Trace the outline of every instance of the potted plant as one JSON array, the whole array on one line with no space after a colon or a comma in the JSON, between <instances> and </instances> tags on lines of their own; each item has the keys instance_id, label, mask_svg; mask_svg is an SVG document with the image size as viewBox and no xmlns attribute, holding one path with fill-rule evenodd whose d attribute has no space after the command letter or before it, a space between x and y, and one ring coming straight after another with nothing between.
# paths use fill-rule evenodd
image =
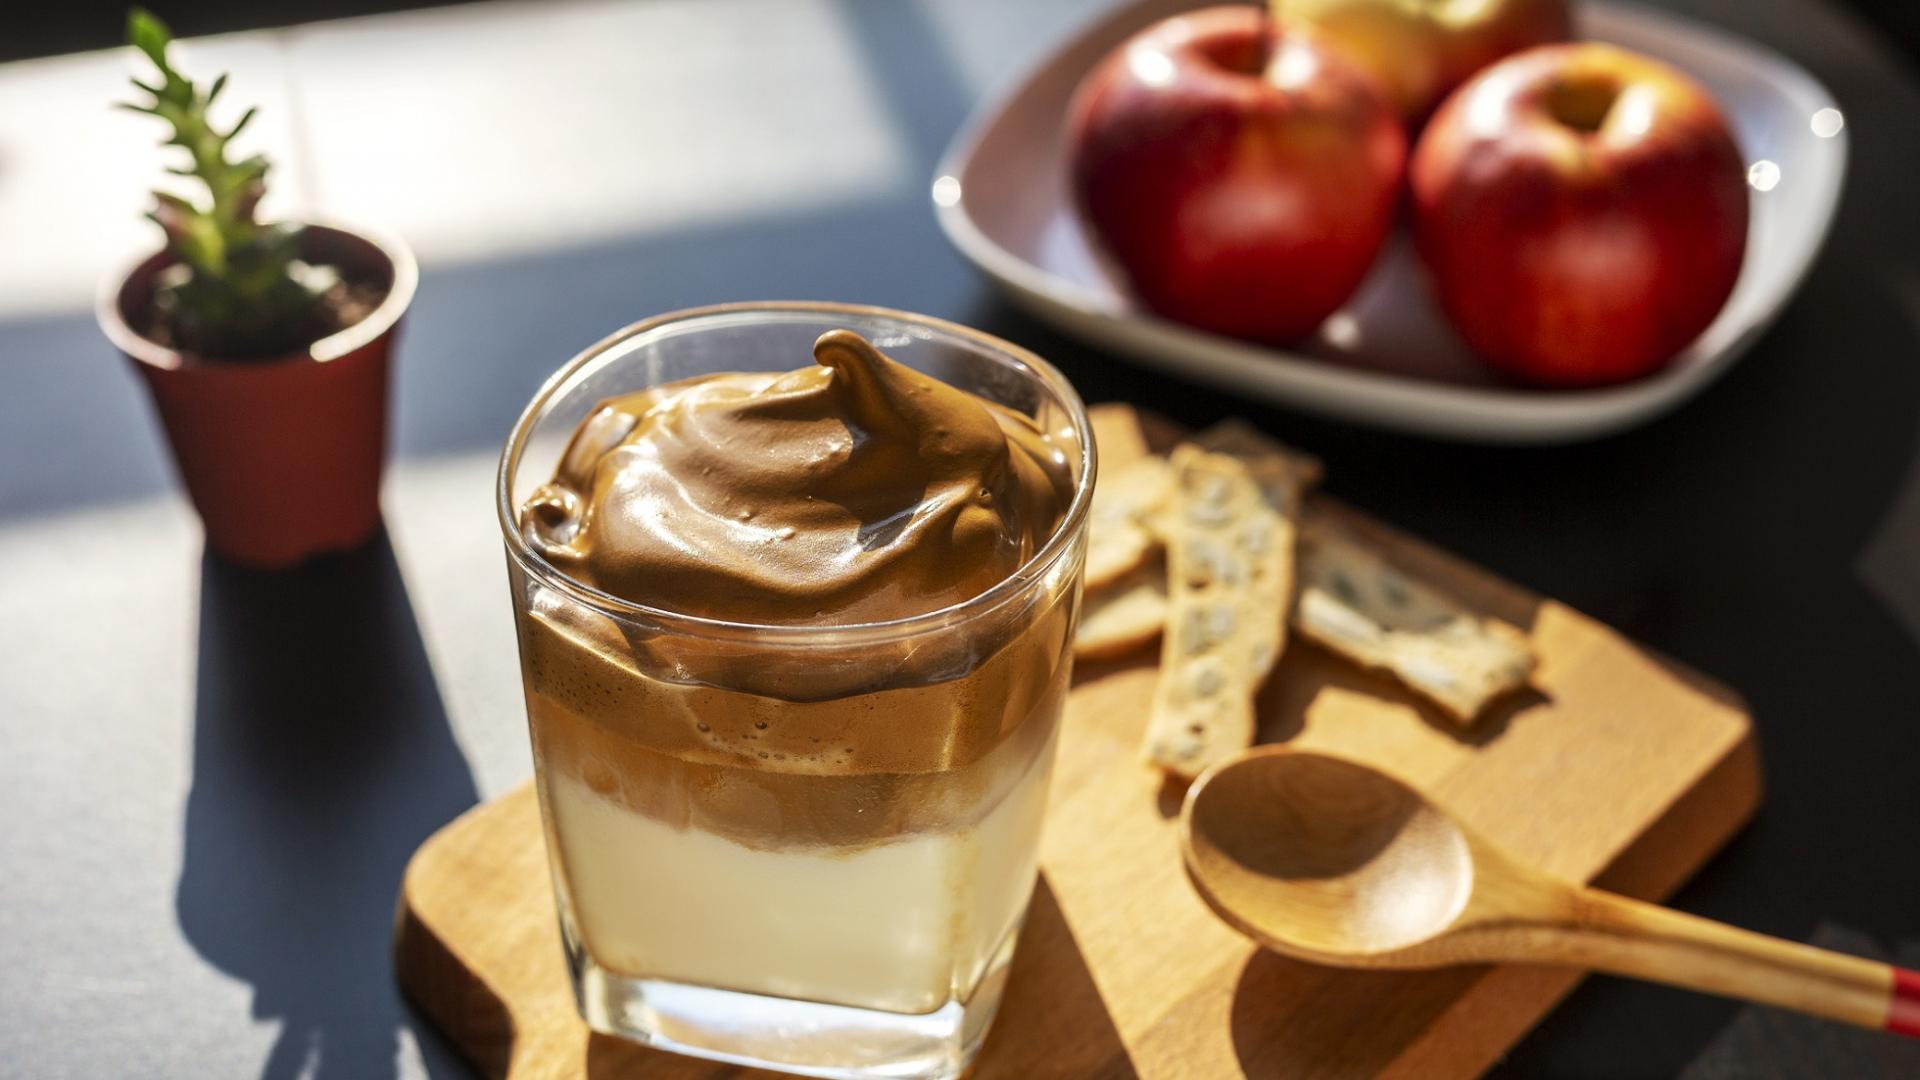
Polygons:
<instances>
[{"instance_id":1,"label":"potted plant","mask_svg":"<svg viewBox=\"0 0 1920 1080\"><path fill-rule=\"evenodd\" d=\"M150 390L180 474L215 552L235 562L258 567L287 566L320 552L357 546L379 527L379 488L385 449L390 354L398 324L414 293L418 269L403 244L324 224L265 223L256 217L269 165L260 155L231 161L229 145L255 114L251 108L223 130L209 117L227 76L201 88L178 72L168 59L169 31L158 19L137 8L129 14L129 41L156 67L157 81L132 80L143 97L122 107L157 117L171 128L166 144L186 150L188 162L168 170L203 187L194 198L161 191L149 216L165 231L165 247L105 284L96 307L104 333L127 356Z\"/></svg>"}]
</instances>

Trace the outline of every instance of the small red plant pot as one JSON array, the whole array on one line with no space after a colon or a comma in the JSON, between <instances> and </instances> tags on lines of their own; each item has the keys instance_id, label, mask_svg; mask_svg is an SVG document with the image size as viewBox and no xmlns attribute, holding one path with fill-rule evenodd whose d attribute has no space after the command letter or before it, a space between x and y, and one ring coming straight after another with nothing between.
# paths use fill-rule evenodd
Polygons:
<instances>
[{"instance_id":1,"label":"small red plant pot","mask_svg":"<svg viewBox=\"0 0 1920 1080\"><path fill-rule=\"evenodd\" d=\"M302 258L344 268L357 277L386 284L385 297L366 319L311 344L306 352L265 360L209 359L159 345L133 330L137 315L151 302L157 276L176 261L165 252L150 257L103 289L95 310L102 329L146 381L172 449L178 472L204 525L209 547L231 562L259 568L285 568L319 553L356 547L373 534L380 524L379 491L386 447L390 357L399 323L417 288L417 265L403 243L310 224L302 232Z\"/></svg>"}]
</instances>

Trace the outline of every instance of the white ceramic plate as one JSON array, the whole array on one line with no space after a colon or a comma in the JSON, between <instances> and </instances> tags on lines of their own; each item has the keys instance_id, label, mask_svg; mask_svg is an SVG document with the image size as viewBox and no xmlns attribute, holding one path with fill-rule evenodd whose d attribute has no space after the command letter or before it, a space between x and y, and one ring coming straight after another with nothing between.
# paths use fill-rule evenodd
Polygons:
<instances>
[{"instance_id":1,"label":"white ceramic plate","mask_svg":"<svg viewBox=\"0 0 1920 1080\"><path fill-rule=\"evenodd\" d=\"M1550 443L1594 437L1644 422L1680 404L1727 370L1775 317L1805 274L1829 227L1847 161L1844 124L1830 93L1804 70L1771 51L1691 22L1634 6L1596 3L1579 8L1582 35L1660 58L1698 79L1720 100L1748 162L1753 199L1746 261L1729 302L1708 329L1668 369L1633 383L1598 390L1548 391L1505 386L1481 367L1431 304L1409 246L1397 237L1352 301L1310 340L1289 352L1208 334L1152 316L1133 303L1093 256L1069 203L1064 183L1062 133L1067 102L1084 73L1127 36L1158 19L1199 5L1193 0L1133 0L1098 19L1048 56L1003 99L980 111L952 144L934 180L933 198L942 228L958 249L1022 305L1067 331L1174 374L1290 405L1381 427L1482 442Z\"/></svg>"}]
</instances>

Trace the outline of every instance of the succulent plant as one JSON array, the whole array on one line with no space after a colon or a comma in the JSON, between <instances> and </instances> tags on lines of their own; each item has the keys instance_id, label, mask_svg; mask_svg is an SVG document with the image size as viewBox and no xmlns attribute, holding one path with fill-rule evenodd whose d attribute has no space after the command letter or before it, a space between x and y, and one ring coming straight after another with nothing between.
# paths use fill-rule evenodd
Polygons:
<instances>
[{"instance_id":1,"label":"succulent plant","mask_svg":"<svg viewBox=\"0 0 1920 1080\"><path fill-rule=\"evenodd\" d=\"M149 331L180 350L223 359L266 359L303 351L311 342L335 329L324 298L337 279L329 269L310 265L299 259L300 227L260 222L256 216L270 165L260 154L230 161L230 143L256 115L252 107L222 131L208 115L228 81L224 73L203 90L173 67L167 55L172 36L165 24L144 9L133 8L128 16L128 40L158 69L158 83L131 80L148 100L118 103L120 107L160 118L172 128L162 145L184 148L190 160L166 171L204 184L204 201L156 190L156 207L146 215L164 229L168 249L178 262L159 279Z\"/></svg>"}]
</instances>

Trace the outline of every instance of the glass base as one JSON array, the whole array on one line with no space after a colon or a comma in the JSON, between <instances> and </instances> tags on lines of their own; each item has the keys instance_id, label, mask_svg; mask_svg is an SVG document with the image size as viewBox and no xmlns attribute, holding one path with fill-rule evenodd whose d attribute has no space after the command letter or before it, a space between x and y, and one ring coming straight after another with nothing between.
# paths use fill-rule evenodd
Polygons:
<instances>
[{"instance_id":1,"label":"glass base","mask_svg":"<svg viewBox=\"0 0 1920 1080\"><path fill-rule=\"evenodd\" d=\"M623 975L596 966L562 924L580 1014L592 1030L669 1051L722 1062L842 1080L951 1080L961 1075L977 1053L1002 996L1018 927L1006 936L969 1002L951 1002L932 1013L911 1015L796 1000Z\"/></svg>"}]
</instances>

